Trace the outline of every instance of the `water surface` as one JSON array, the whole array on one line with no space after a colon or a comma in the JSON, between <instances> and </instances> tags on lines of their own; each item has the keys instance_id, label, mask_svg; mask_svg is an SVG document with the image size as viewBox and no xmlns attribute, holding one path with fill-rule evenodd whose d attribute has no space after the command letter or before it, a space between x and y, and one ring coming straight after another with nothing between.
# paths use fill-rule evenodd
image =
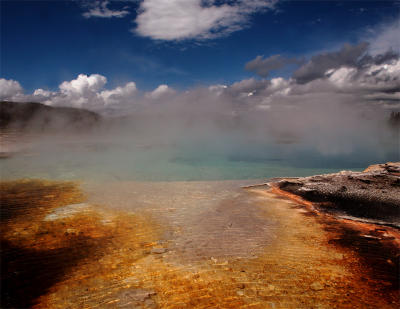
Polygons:
<instances>
[{"instance_id":1,"label":"water surface","mask_svg":"<svg viewBox=\"0 0 400 309\"><path fill-rule=\"evenodd\" d=\"M2 161L0 160L1 175L2 179L41 178L67 180L85 180L108 181L116 180L159 181L229 180L238 179L260 179L289 176L303 176L335 172L345 169L361 170L370 164L395 160L397 155L396 150L390 145L384 145L380 148L356 145L348 151L325 153L300 142L264 141L249 141L245 143L223 142L214 144L201 143L197 141L163 142L150 142L131 137L87 135L44 135L9 133L1 134Z\"/></svg>"}]
</instances>

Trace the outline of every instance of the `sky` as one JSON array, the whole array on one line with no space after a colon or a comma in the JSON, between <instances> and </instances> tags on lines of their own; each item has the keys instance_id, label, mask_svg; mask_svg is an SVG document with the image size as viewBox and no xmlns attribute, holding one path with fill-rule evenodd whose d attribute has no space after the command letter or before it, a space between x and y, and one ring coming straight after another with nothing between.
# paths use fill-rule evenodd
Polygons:
<instances>
[{"instance_id":1,"label":"sky","mask_svg":"<svg viewBox=\"0 0 400 309\"><path fill-rule=\"evenodd\" d=\"M399 31L400 1L305 1L265 0L168 0L101 1L7 1L1 0L1 36L0 99L18 101L35 101L56 106L64 105L99 110L142 104L162 98L181 97L190 92L207 89L207 94L228 96L230 101L241 100L264 111L271 108L271 102L289 101L302 94L320 93L323 88L329 96L346 93L390 109L399 109L399 77L400 72L399 53Z\"/></svg>"}]
</instances>

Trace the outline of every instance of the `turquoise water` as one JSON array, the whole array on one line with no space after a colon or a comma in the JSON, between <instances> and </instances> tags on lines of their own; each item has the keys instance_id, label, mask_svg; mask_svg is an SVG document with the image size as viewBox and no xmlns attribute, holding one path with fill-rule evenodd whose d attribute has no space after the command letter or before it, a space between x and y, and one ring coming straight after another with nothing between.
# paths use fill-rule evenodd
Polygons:
<instances>
[{"instance_id":1,"label":"turquoise water","mask_svg":"<svg viewBox=\"0 0 400 309\"><path fill-rule=\"evenodd\" d=\"M45 178L65 180L89 179L104 180L182 181L209 180L262 179L266 178L290 176L303 176L340 171L346 169L361 170L370 164L394 160L396 155L395 151L372 150L364 147L354 148L351 152L335 154L323 154L305 145L298 143L262 143L224 147L219 147L215 145L189 143L161 144L144 144L130 140L116 141L112 138L107 140L96 140L58 137L49 139L36 137L22 143L17 139L12 141L11 145L15 151L11 156L0 160L1 175L2 179L32 178Z\"/></svg>"}]
</instances>

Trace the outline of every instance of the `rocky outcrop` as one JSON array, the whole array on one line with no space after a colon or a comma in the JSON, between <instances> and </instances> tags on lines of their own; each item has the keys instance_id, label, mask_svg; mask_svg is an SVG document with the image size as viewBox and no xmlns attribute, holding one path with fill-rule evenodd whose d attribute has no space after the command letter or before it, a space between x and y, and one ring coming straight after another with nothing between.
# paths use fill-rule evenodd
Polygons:
<instances>
[{"instance_id":1,"label":"rocky outcrop","mask_svg":"<svg viewBox=\"0 0 400 309\"><path fill-rule=\"evenodd\" d=\"M307 200L313 202L319 209L344 216L352 216L363 220L386 224L400 228L400 162L390 162L385 164L372 165L362 172L344 171L337 173L312 176L300 178L281 179L271 184L283 190L302 197Z\"/></svg>"}]
</instances>

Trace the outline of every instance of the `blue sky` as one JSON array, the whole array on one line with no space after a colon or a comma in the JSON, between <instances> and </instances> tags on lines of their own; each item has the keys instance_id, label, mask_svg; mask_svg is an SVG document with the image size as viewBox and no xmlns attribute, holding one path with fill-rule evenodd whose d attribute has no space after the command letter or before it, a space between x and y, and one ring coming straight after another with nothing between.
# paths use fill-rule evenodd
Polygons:
<instances>
[{"instance_id":1,"label":"blue sky","mask_svg":"<svg viewBox=\"0 0 400 309\"><path fill-rule=\"evenodd\" d=\"M272 6L249 6L236 1L205 1L216 8L224 4L227 9L240 5L239 10L249 9L249 14L224 13L229 17L220 19L228 25L224 28L194 32L187 35L158 39L156 29L139 30L137 9L144 3L140 1L100 2L91 5L87 2L77 1L1 1L1 58L0 77L18 81L27 92L40 88L54 90L64 81L74 79L80 74L99 74L107 77L107 88L112 88L133 80L141 90L151 90L163 83L180 90L214 84L229 84L251 77L259 78L254 73L245 70L245 64L259 55L266 57L277 54L287 57L308 58L317 53L338 49L345 43L357 44L385 23L390 23L399 18L399 1L279 1ZM83 15L100 8L107 8L103 13L116 12L122 16L97 17ZM289 66L271 73L269 77L280 76L289 77L293 68ZM236 18L237 22L233 23L228 18Z\"/></svg>"}]
</instances>

